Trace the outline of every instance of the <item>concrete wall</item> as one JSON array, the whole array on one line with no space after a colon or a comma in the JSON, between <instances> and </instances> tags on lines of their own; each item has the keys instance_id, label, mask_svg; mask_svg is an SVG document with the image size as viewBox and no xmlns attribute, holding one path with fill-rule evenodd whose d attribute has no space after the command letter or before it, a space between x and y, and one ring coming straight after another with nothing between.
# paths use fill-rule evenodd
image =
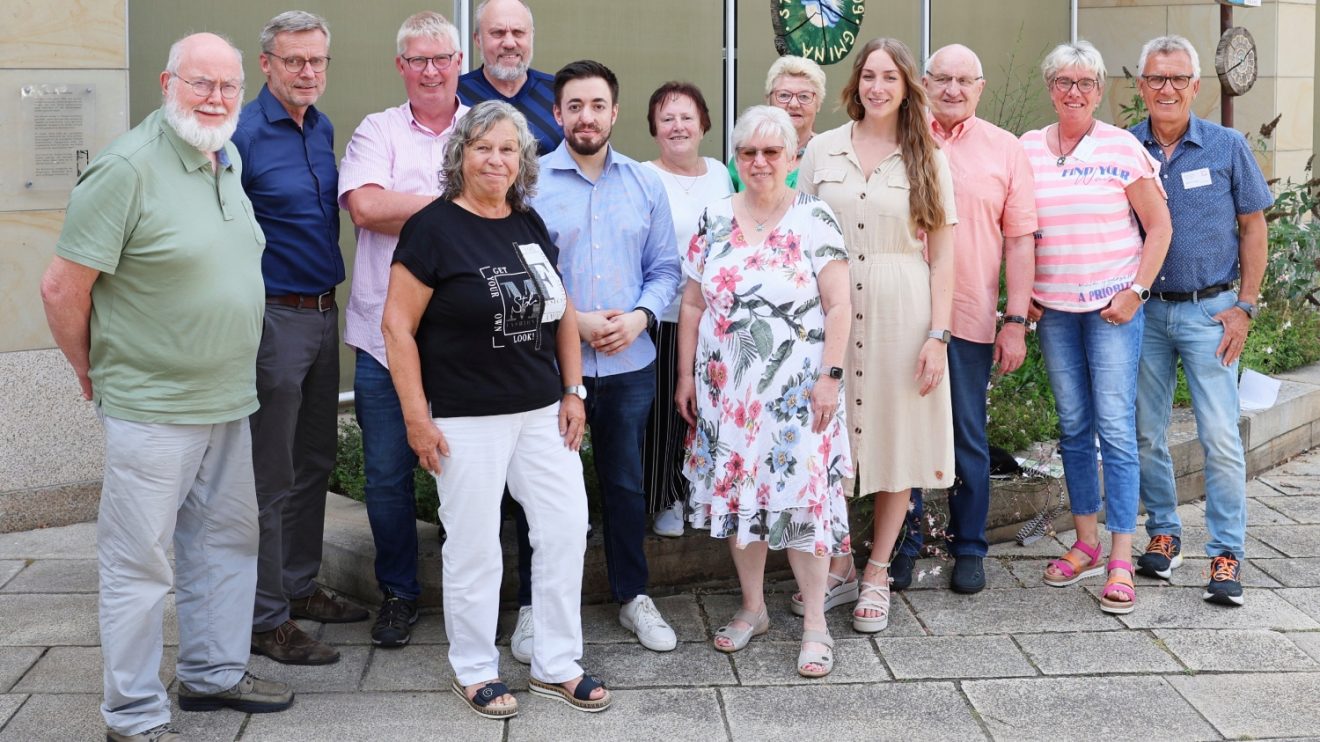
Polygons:
<instances>
[{"instance_id":1,"label":"concrete wall","mask_svg":"<svg viewBox=\"0 0 1320 742\"><path fill-rule=\"evenodd\" d=\"M50 258L63 218L69 190L29 183L25 159L32 146L32 131L23 129L22 88L31 85L71 85L90 91L93 124L85 143L93 155L127 127L128 83L126 0L7 0L0 9L0 130L0 251L0 395L0 532L82 520L94 516L101 466L100 427L89 404L81 401L73 373L52 345L45 323L38 291L39 278Z\"/></svg>"},{"instance_id":2,"label":"concrete wall","mask_svg":"<svg viewBox=\"0 0 1320 742\"><path fill-rule=\"evenodd\" d=\"M1315 0L1264 0L1260 8L1234 9L1233 25L1247 27L1257 44L1259 79L1247 94L1235 99L1235 127L1254 141L1260 126L1281 113L1282 118L1266 151L1257 156L1267 176L1300 179L1314 146L1316 14ZM1122 78L1124 65L1135 75L1141 45L1148 39L1164 33L1176 33L1188 37L1200 54L1202 83L1194 108L1197 115L1219 122L1221 91L1213 61L1220 33L1219 4L1208 0L1079 0L1078 36L1094 43L1104 56L1111 80L1103 105L1109 121L1118 121L1120 108L1136 90Z\"/></svg>"}]
</instances>

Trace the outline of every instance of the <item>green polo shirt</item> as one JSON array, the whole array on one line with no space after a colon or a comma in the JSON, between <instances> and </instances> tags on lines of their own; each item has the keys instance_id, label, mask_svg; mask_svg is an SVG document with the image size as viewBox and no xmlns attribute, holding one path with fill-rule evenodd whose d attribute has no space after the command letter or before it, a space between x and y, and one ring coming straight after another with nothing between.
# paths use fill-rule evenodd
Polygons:
<instances>
[{"instance_id":1,"label":"green polo shirt","mask_svg":"<svg viewBox=\"0 0 1320 742\"><path fill-rule=\"evenodd\" d=\"M237 420L258 410L254 369L263 326L264 290L260 263L265 239L240 182L240 162L232 143L221 150L219 172L213 174L208 157L180 139L159 109L115 141L91 163L72 192L56 255L101 272L93 286L90 326L90 373L95 401L106 415L131 421L180 424L206 424Z\"/></svg>"}]
</instances>

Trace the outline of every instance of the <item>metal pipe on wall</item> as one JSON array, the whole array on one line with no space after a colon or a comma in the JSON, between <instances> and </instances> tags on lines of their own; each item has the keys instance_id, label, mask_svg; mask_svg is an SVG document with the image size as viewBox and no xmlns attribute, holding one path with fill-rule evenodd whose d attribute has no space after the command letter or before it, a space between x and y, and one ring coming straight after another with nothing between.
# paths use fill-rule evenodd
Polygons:
<instances>
[{"instance_id":1,"label":"metal pipe on wall","mask_svg":"<svg viewBox=\"0 0 1320 742\"><path fill-rule=\"evenodd\" d=\"M1070 37L1070 43L1075 43L1078 39L1078 0L1070 0L1069 7Z\"/></svg>"},{"instance_id":2,"label":"metal pipe on wall","mask_svg":"<svg viewBox=\"0 0 1320 742\"><path fill-rule=\"evenodd\" d=\"M736 31L737 9L737 0L724 0L724 147L723 158L726 162L732 155L732 134L737 112L736 107L737 35Z\"/></svg>"},{"instance_id":3,"label":"metal pipe on wall","mask_svg":"<svg viewBox=\"0 0 1320 742\"><path fill-rule=\"evenodd\" d=\"M921 0L920 37L920 57L922 68L931 53L931 0Z\"/></svg>"},{"instance_id":4,"label":"metal pipe on wall","mask_svg":"<svg viewBox=\"0 0 1320 742\"><path fill-rule=\"evenodd\" d=\"M462 71L465 73L471 70L472 60L471 50L472 44L472 29L471 6L469 0L454 0L454 10L453 15L460 39L460 49L463 55Z\"/></svg>"}]
</instances>

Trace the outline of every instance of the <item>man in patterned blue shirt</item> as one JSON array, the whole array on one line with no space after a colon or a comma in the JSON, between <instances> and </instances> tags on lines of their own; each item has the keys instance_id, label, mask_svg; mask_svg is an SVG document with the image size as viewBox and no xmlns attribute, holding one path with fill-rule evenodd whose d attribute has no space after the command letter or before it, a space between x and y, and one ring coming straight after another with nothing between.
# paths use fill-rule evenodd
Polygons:
<instances>
[{"instance_id":1,"label":"man in patterned blue shirt","mask_svg":"<svg viewBox=\"0 0 1320 742\"><path fill-rule=\"evenodd\" d=\"M1239 572L1244 553L1246 523L1245 458L1238 427L1237 363L1252 321L1267 259L1267 227L1263 212L1274 200L1242 133L1197 118L1190 110L1199 88L1199 57L1183 36L1163 36L1148 42L1141 51L1139 88L1150 117L1130 129L1159 163L1174 229L1168 255L1145 306L1145 327L1138 379L1137 419L1142 501L1148 513L1146 528L1152 539L1138 562L1139 573L1167 579L1182 560L1176 486L1166 438L1179 359L1187 379L1205 458L1206 524L1209 535L1210 577L1203 599L1228 606L1244 604ZM1232 282L1241 276L1236 292Z\"/></svg>"},{"instance_id":2,"label":"man in patterned blue shirt","mask_svg":"<svg viewBox=\"0 0 1320 742\"><path fill-rule=\"evenodd\" d=\"M533 203L560 250L559 269L577 311L582 342L585 400L604 513L603 535L611 596L622 605L619 621L652 651L671 651L677 638L646 593L649 577L643 541L648 523L642 469L642 438L655 391L656 351L647 330L676 295L681 276L670 208L664 187L654 171L614 150L608 143L618 111L618 82L613 72L598 62L584 60L568 64L555 75L555 115L566 135L556 150L542 157L539 191Z\"/></svg>"},{"instance_id":3,"label":"man in patterned blue shirt","mask_svg":"<svg viewBox=\"0 0 1320 742\"><path fill-rule=\"evenodd\" d=\"M510 104L523 114L538 143L538 155L544 155L555 149L563 138L562 128L553 115L554 92L552 75L530 68L533 53L534 25L531 11L522 0L484 0L477 7L475 15L476 23L473 39L482 56L483 66L460 76L458 94L463 104L470 106L489 100L500 100Z\"/></svg>"}]
</instances>

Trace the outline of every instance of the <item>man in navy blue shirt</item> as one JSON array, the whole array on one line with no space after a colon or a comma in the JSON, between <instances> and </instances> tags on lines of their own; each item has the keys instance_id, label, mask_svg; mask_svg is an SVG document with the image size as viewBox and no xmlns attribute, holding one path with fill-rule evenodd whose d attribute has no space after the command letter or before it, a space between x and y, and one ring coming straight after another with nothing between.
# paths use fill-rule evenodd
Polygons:
<instances>
[{"instance_id":1,"label":"man in navy blue shirt","mask_svg":"<svg viewBox=\"0 0 1320 742\"><path fill-rule=\"evenodd\" d=\"M1174 472L1166 440L1179 360L1188 383L1205 460L1206 526L1210 537L1205 549L1211 560L1204 600L1230 606L1244 604L1239 565L1244 556L1246 520L1245 457L1239 432L1238 363L1253 318L1267 259L1267 225L1263 212L1274 200L1243 134L1193 116L1190 108L1199 89L1199 58L1193 46L1182 36L1163 36L1146 43L1141 53L1139 87L1150 117L1130 130L1158 162L1173 224L1173 236L1165 262L1145 305L1145 327L1138 377L1137 419L1142 501L1148 513L1146 528L1151 541L1137 563L1140 574L1167 579L1181 562L1181 532Z\"/></svg>"},{"instance_id":2,"label":"man in navy blue shirt","mask_svg":"<svg viewBox=\"0 0 1320 742\"><path fill-rule=\"evenodd\" d=\"M533 50L534 25L531 11L522 0L485 0L476 7L474 41L482 53L483 66L460 77L458 94L463 104L470 106L489 100L500 100L512 105L523 114L538 143L538 155L544 155L555 149L563 138L562 129L553 115L554 93L552 75L530 68Z\"/></svg>"},{"instance_id":3,"label":"man in navy blue shirt","mask_svg":"<svg viewBox=\"0 0 1320 742\"><path fill-rule=\"evenodd\" d=\"M338 323L335 288L346 276L339 245L338 180L331 122L313 106L325 88L330 33L324 18L298 10L277 15L262 29L260 65L268 80L256 99L244 106L233 141L243 160L242 183L267 240L262 262L266 294L266 309L256 377L260 409L250 417L260 532L257 587L251 650L287 664L328 664L339 660L338 651L303 632L293 618L307 618L324 623L366 620L367 610L330 596L314 582L320 568L327 484L335 459L337 441Z\"/></svg>"}]
</instances>

